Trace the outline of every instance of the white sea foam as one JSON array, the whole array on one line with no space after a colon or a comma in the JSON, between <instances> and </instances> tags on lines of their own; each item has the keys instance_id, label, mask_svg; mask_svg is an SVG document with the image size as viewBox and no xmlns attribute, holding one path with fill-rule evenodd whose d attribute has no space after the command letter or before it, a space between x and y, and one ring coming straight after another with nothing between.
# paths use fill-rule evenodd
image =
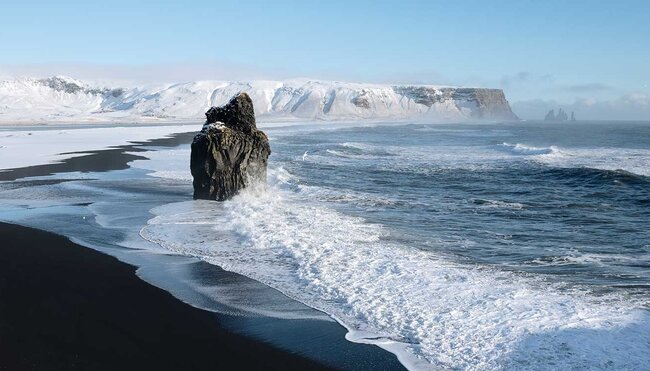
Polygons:
<instances>
[{"instance_id":1,"label":"white sea foam","mask_svg":"<svg viewBox=\"0 0 650 371\"><path fill-rule=\"evenodd\" d=\"M553 145L537 147L520 143L509 143L505 142L494 146L410 146L406 147L388 146L378 146L361 143L342 143L336 148L329 148L319 154L315 153L306 157L305 161L334 165L351 160L369 160L381 169L393 171L431 175L438 171L459 169L474 170L485 170L501 166L505 163L515 161L529 161L554 167L571 168L588 168L604 170L621 170L644 176L650 176L650 149L618 148L566 148Z\"/></svg>"},{"instance_id":2,"label":"white sea foam","mask_svg":"<svg viewBox=\"0 0 650 371\"><path fill-rule=\"evenodd\" d=\"M532 156L541 155L547 155L556 153L560 152L558 148L554 146L546 147L537 147L527 146L519 143L513 144L508 143L504 142L500 146L509 152L516 155Z\"/></svg>"},{"instance_id":3,"label":"white sea foam","mask_svg":"<svg viewBox=\"0 0 650 371\"><path fill-rule=\"evenodd\" d=\"M650 176L650 150L645 149L623 148L560 148L556 146L540 147L529 146L521 143L511 144L505 142L497 146L516 156L525 156L537 162L558 167L571 168L575 167L582 168L590 168L604 170L622 170L639 175Z\"/></svg>"},{"instance_id":4,"label":"white sea foam","mask_svg":"<svg viewBox=\"0 0 650 371\"><path fill-rule=\"evenodd\" d=\"M343 153L342 152L330 149L327 149L326 152L332 155L342 157L351 157L350 155Z\"/></svg>"},{"instance_id":5,"label":"white sea foam","mask_svg":"<svg viewBox=\"0 0 650 371\"><path fill-rule=\"evenodd\" d=\"M423 368L423 359L433 367L472 369L536 369L554 367L562 369L585 368L643 369L650 361L650 314L631 302L611 297L596 298L580 292L564 292L534 278L501 271L459 265L434 254L392 243L386 238L390 233L385 227L346 215L309 200L311 192L286 192L283 185L292 177L285 169L269 172L277 181L268 191L250 190L225 203L195 201L170 204L152 210L155 216L141 232L143 237L177 253L193 256L260 281L300 301L330 314L350 328L350 340L375 343L399 354L404 363L414 368Z\"/></svg>"},{"instance_id":6,"label":"white sea foam","mask_svg":"<svg viewBox=\"0 0 650 371\"><path fill-rule=\"evenodd\" d=\"M372 149L373 147L370 145L365 143L353 142L345 142L340 144L341 146L346 147L353 148L357 149L364 150Z\"/></svg>"},{"instance_id":7,"label":"white sea foam","mask_svg":"<svg viewBox=\"0 0 650 371\"><path fill-rule=\"evenodd\" d=\"M540 156L536 160L549 165L568 168L575 167L580 167L615 171L620 170L639 175L646 176L650 176L650 150L644 149L614 148L574 148L567 150L562 150L562 155L558 156Z\"/></svg>"},{"instance_id":8,"label":"white sea foam","mask_svg":"<svg viewBox=\"0 0 650 371\"><path fill-rule=\"evenodd\" d=\"M638 264L644 264L650 266L650 254L638 254L634 256L619 254L582 253L577 251L573 251L568 254L560 256L554 256L532 260L531 263L538 265L549 266L576 265L591 265L604 266Z\"/></svg>"},{"instance_id":9,"label":"white sea foam","mask_svg":"<svg viewBox=\"0 0 650 371\"><path fill-rule=\"evenodd\" d=\"M393 146L389 147L382 145L375 145L367 143L351 142L345 142L340 144L342 147L357 151L361 153L370 155L379 156L394 156L398 154L399 150Z\"/></svg>"},{"instance_id":10,"label":"white sea foam","mask_svg":"<svg viewBox=\"0 0 650 371\"><path fill-rule=\"evenodd\" d=\"M509 159L509 155L489 147L477 146L473 147L465 146L410 146L406 147L373 145L366 144L364 149L351 147L350 143L341 143L335 148L329 148L320 152L310 153L304 161L330 165L339 165L343 163L352 161L356 164L360 161L366 161L369 165L377 167L382 170L406 173L430 174L443 170L454 170L459 169L472 170L493 168L500 161Z\"/></svg>"},{"instance_id":11,"label":"white sea foam","mask_svg":"<svg viewBox=\"0 0 650 371\"><path fill-rule=\"evenodd\" d=\"M523 204L515 202L510 202L498 200L492 200L474 199L473 202L483 208L489 208L510 209L519 210L525 207Z\"/></svg>"},{"instance_id":12,"label":"white sea foam","mask_svg":"<svg viewBox=\"0 0 650 371\"><path fill-rule=\"evenodd\" d=\"M560 148L556 146L540 147L529 146L521 143L512 144L504 142L496 147L518 157L522 156L533 161L559 167L568 168L588 168L604 170L623 170L637 175L650 176L650 150L644 149L599 147L601 148Z\"/></svg>"},{"instance_id":13,"label":"white sea foam","mask_svg":"<svg viewBox=\"0 0 650 371\"><path fill-rule=\"evenodd\" d=\"M310 193L316 199L327 202L337 202L349 204L353 204L358 206L371 207L392 205L396 203L397 201L391 197L355 191L347 190L343 191L334 189L303 185L298 187L301 191Z\"/></svg>"}]
</instances>

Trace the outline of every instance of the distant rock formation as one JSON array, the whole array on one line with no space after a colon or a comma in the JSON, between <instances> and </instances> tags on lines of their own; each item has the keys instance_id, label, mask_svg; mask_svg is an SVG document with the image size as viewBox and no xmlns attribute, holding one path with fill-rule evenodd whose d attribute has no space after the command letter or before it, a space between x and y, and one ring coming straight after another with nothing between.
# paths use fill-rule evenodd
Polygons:
<instances>
[{"instance_id":1,"label":"distant rock formation","mask_svg":"<svg viewBox=\"0 0 650 371\"><path fill-rule=\"evenodd\" d=\"M266 184L266 177L267 161L271 151L267 136L262 131L257 130L252 100L247 93L240 93L223 106L210 108L206 113L207 120L201 131L194 138L191 148L191 156L190 167L193 178L194 194L194 199L205 199L223 201L232 197L245 187L258 183Z\"/></svg>"},{"instance_id":2,"label":"distant rock formation","mask_svg":"<svg viewBox=\"0 0 650 371\"><path fill-rule=\"evenodd\" d=\"M573 111L572 110L571 115L570 121L576 121L575 115Z\"/></svg>"},{"instance_id":3,"label":"distant rock formation","mask_svg":"<svg viewBox=\"0 0 650 371\"><path fill-rule=\"evenodd\" d=\"M565 121L569 120L569 118L566 112L561 108L559 108L558 111L557 116L552 108L547 114L544 119L544 121ZM571 121L575 121L575 116L573 112L571 114Z\"/></svg>"},{"instance_id":4,"label":"distant rock formation","mask_svg":"<svg viewBox=\"0 0 650 371\"><path fill-rule=\"evenodd\" d=\"M544 121L555 121L556 119L556 117L553 109L551 109L547 114L544 119Z\"/></svg>"}]
</instances>

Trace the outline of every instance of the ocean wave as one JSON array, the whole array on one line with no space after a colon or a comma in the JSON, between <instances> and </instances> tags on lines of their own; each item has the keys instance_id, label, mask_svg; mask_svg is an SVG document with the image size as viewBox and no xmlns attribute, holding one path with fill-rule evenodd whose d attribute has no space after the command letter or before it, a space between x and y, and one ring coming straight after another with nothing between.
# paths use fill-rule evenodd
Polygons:
<instances>
[{"instance_id":1,"label":"ocean wave","mask_svg":"<svg viewBox=\"0 0 650 371\"><path fill-rule=\"evenodd\" d=\"M556 146L542 147L534 147L525 145L520 143L512 144L504 142L498 146L515 155L530 156L557 154L562 153Z\"/></svg>"},{"instance_id":2,"label":"ocean wave","mask_svg":"<svg viewBox=\"0 0 650 371\"><path fill-rule=\"evenodd\" d=\"M509 209L520 210L524 208L524 206L522 203L514 202L510 202L497 200L481 199L472 199L471 202L484 208L492 208Z\"/></svg>"},{"instance_id":3,"label":"ocean wave","mask_svg":"<svg viewBox=\"0 0 650 371\"><path fill-rule=\"evenodd\" d=\"M292 187L297 186L300 180L297 176L294 175L289 172L282 166L278 166L274 167L269 167L267 170L267 179L270 185L277 187L283 186Z\"/></svg>"},{"instance_id":4,"label":"ocean wave","mask_svg":"<svg viewBox=\"0 0 650 371\"><path fill-rule=\"evenodd\" d=\"M547 165L565 168L586 168L613 172L614 175L626 177L628 175L650 177L650 150L642 149L612 148L577 148L569 150L563 150L560 156L539 156L534 159Z\"/></svg>"},{"instance_id":5,"label":"ocean wave","mask_svg":"<svg viewBox=\"0 0 650 371\"><path fill-rule=\"evenodd\" d=\"M497 146L500 150L504 150L511 155L520 156L531 159L536 162L555 167L570 168L586 168L609 171L622 172L643 176L650 176L650 150L644 149L616 148L608 148L604 147L596 148L560 148L556 146L540 147L529 146L519 143L513 144L505 142Z\"/></svg>"},{"instance_id":6,"label":"ocean wave","mask_svg":"<svg viewBox=\"0 0 650 371\"><path fill-rule=\"evenodd\" d=\"M268 191L250 189L229 201L222 203L194 201L170 204L152 210L154 216L140 232L144 238L176 253L193 256L260 281L301 302L330 314L350 329L349 340L378 344L399 354L401 359L425 360L433 367L472 369L538 369L554 365L559 368L600 368L637 369L645 367L650 359L650 315L631 302L614 297L592 297L585 293L564 292L532 277L502 271L460 265L435 254L389 242L390 231L382 226L340 213L317 202L308 202L290 192L272 186ZM422 367L422 363L406 361L413 367Z\"/></svg>"},{"instance_id":7,"label":"ocean wave","mask_svg":"<svg viewBox=\"0 0 650 371\"><path fill-rule=\"evenodd\" d=\"M334 202L346 204L351 204L359 206L369 207L388 206L396 204L397 200L389 197L381 196L368 193L349 190L342 190L313 186L301 185L300 190L317 200L325 202Z\"/></svg>"},{"instance_id":8,"label":"ocean wave","mask_svg":"<svg viewBox=\"0 0 650 371\"><path fill-rule=\"evenodd\" d=\"M330 149L326 149L325 152L332 155L340 157L351 157L350 155L342 152Z\"/></svg>"},{"instance_id":9,"label":"ocean wave","mask_svg":"<svg viewBox=\"0 0 650 371\"><path fill-rule=\"evenodd\" d=\"M530 264L542 266L559 266L574 265L597 266L606 267L614 265L627 266L631 264L639 265L650 266L650 254L641 254L633 256L618 254L606 254L573 252L569 254L558 256L548 256L535 259L529 262Z\"/></svg>"},{"instance_id":10,"label":"ocean wave","mask_svg":"<svg viewBox=\"0 0 650 371\"><path fill-rule=\"evenodd\" d=\"M345 142L340 144L340 146L350 149L356 150L361 152L379 156L392 156L397 155L392 151L383 146L372 145L367 143L353 142Z\"/></svg>"},{"instance_id":11,"label":"ocean wave","mask_svg":"<svg viewBox=\"0 0 650 371\"><path fill-rule=\"evenodd\" d=\"M336 156L350 158L367 158L397 156L397 154L384 147L372 145L372 144L353 142L344 142L338 144L335 149L326 149L325 152Z\"/></svg>"}]
</instances>

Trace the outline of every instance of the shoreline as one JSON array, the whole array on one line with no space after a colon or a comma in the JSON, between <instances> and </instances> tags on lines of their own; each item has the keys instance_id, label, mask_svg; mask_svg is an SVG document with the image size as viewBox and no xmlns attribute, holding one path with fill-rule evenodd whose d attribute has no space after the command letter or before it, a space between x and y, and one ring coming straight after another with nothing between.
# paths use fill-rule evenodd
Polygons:
<instances>
[{"instance_id":1,"label":"shoreline","mask_svg":"<svg viewBox=\"0 0 650 371\"><path fill-rule=\"evenodd\" d=\"M190 143L195 131L189 130L182 133L175 133L159 138L155 138L144 141L133 141L128 144L114 146L88 151L73 151L67 153L77 155L52 162L47 162L35 165L4 169L0 170L0 181L15 181L23 178L40 177L63 173L76 172L87 173L129 169L128 163L135 160L144 160L148 158L135 154L157 147L174 147L186 143Z\"/></svg>"},{"instance_id":2,"label":"shoreline","mask_svg":"<svg viewBox=\"0 0 650 371\"><path fill-rule=\"evenodd\" d=\"M44 368L48 369L71 368L154 367L164 369L202 369L222 367L287 369L327 369L322 364L232 332L220 325L216 314L192 307L176 299L169 293L145 282L136 275L136 268L113 257L74 243L62 236L36 229L0 222L0 233L5 241L0 248L0 357L1 368L16 369Z\"/></svg>"},{"instance_id":3,"label":"shoreline","mask_svg":"<svg viewBox=\"0 0 650 371\"><path fill-rule=\"evenodd\" d=\"M38 223L25 223L9 218L0 222L0 237L13 243L21 238L27 239L27 245L35 245L40 253L32 262L40 275L42 266L49 279L56 281L66 280L74 282L71 272L76 270L76 278L82 282L95 282L84 275L95 273L95 267L86 267L82 264L75 268L52 271L48 266L51 252L57 250L54 257L64 259L79 259L84 256L102 256L94 259L109 263L99 263L98 271L107 276L112 266L121 272L119 282L139 282L138 287L144 286L169 299L153 298L152 302L175 300L176 313L186 313L171 322L184 323L185 316L209 316L213 324L204 319L199 333L207 343L228 341L232 333L237 344L245 344L244 351L226 353L251 358L249 367L235 363L235 356L222 366L240 368L283 368L316 369L331 368L348 369L403 368L395 355L374 345L355 343L346 339L346 328L339 323L311 319L289 320L266 317L246 318L220 313L179 297L179 292L150 276L153 266L143 266L136 260L124 259L121 248L114 250L94 247L69 235L54 225L45 226ZM86 152L77 157L67 158L59 162L6 170L0 173L0 191L5 184L10 188L75 181L58 175L72 172L97 173L128 169L131 161L144 158L137 153L161 147L173 147L191 142L194 132L189 132ZM5 326L15 326L14 334L19 334L15 317L23 315L20 309L41 308L31 312L36 319L48 318L40 313L44 308L25 303L22 297L39 291L35 288L14 284L32 276L29 262L32 251L24 244L25 249L8 254L0 246L0 281L15 285L14 291L7 291L7 287L0 285L0 301L9 303L4 307L0 304L0 369L5 368L3 352L11 352L12 347L5 347L3 342L14 343L15 336L6 336ZM84 293L91 290L80 291L71 284L62 286L63 291L54 298L60 300L59 307L77 308L74 304L85 301ZM196 262L207 269L210 276L228 281L239 280L244 277L201 262ZM105 321L104 305L99 304L81 315L84 320ZM35 344L42 335L26 336L33 343L21 342L14 346L24 345L24 351L39 351L47 344ZM118 289L102 296L105 306L118 305L110 301L125 301ZM14 260L23 261L23 270L12 273L2 268ZM71 325L58 331L66 339L76 336L75 327ZM45 331L57 329L57 321L47 322L41 321L40 326ZM42 352L40 368L50 365ZM135 329L132 336L120 330L120 334L128 339L139 334ZM14 358L16 368L26 368L30 365L18 364L21 359ZM56 294L58 287L52 286L45 294ZM39 235L40 243L29 243L29 239ZM212 366L208 363L202 363L195 368L204 369ZM69 347L66 354L72 358L75 347ZM58 241L51 251L42 247L54 244L50 241ZM102 368L100 364L93 363L84 368ZM14 304L13 314L5 313ZM33 177L47 177L46 180L29 179ZM179 353L174 359L180 361L183 357ZM113 318L112 324L118 324L119 318ZM18 318L28 325L28 318ZM153 305L147 310L156 312ZM82 250L67 257L74 250ZM107 327L121 329L107 323ZM170 348L165 354L174 354ZM192 335L180 332L183 337ZM171 339L170 345L179 340ZM135 364L127 359L127 365ZM167 365L160 361L162 369ZM111 343L120 344L122 339ZM88 359L88 363L99 359ZM213 327L215 333L210 336Z\"/></svg>"}]
</instances>

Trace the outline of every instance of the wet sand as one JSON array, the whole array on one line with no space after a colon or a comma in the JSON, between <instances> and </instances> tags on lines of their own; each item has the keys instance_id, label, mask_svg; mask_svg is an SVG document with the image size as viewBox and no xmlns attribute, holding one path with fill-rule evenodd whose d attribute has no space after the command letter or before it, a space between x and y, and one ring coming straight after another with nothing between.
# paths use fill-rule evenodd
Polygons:
<instances>
[{"instance_id":1,"label":"wet sand","mask_svg":"<svg viewBox=\"0 0 650 371\"><path fill-rule=\"evenodd\" d=\"M194 308L179 301L170 294L146 283L135 275L135 268L106 255L75 244L64 237L38 230L0 222L0 235L3 241L0 245L0 369L137 369L145 368L168 369L322 369L326 367L307 359L233 333L221 327L215 314Z\"/></svg>"},{"instance_id":2,"label":"wet sand","mask_svg":"<svg viewBox=\"0 0 650 371\"><path fill-rule=\"evenodd\" d=\"M403 369L394 355L371 345L349 343L344 337L346 330L336 323L315 320L293 321L265 318L243 320L195 308L180 301L167 292L145 282L135 274L136 268L113 257L74 243L64 237L35 229L0 222L0 370L41 369L247 369L324 369L329 368L358 369ZM46 183L53 184L72 180L64 179L32 180L22 178L70 172L100 172L127 169L130 161L145 158L131 153L149 150L153 147L173 147L191 142L192 132L159 139L90 152L55 163L8 170L0 173L2 188L28 187ZM265 332L264 338L270 337L273 342L260 341L256 333ZM221 275L240 277L233 273L222 271ZM210 265L211 270L222 270Z\"/></svg>"}]
</instances>

